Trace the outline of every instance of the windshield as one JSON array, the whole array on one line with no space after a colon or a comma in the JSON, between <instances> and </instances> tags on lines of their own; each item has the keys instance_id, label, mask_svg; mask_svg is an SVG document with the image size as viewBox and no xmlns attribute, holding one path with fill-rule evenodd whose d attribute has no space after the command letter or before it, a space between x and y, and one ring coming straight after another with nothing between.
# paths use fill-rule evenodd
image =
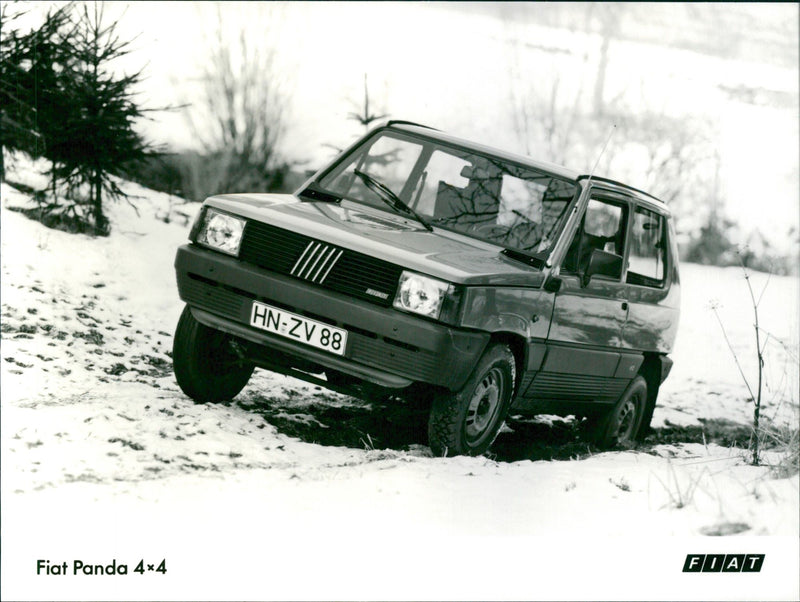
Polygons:
<instances>
[{"instance_id":1,"label":"windshield","mask_svg":"<svg viewBox=\"0 0 800 602\"><path fill-rule=\"evenodd\" d=\"M430 224L452 230L515 250L537 254L548 251L560 228L566 209L576 192L577 185L538 171L499 159L448 146L441 143L394 132L384 131L368 139L319 181L319 185L326 191L343 198L385 209L386 205L355 171L360 171L387 187L401 200Z\"/></svg>"}]
</instances>

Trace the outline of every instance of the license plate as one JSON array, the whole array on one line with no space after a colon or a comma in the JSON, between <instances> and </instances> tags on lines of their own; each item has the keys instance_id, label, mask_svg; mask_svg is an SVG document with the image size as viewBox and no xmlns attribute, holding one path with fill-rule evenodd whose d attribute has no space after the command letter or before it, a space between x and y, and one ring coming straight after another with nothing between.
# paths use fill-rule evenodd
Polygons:
<instances>
[{"instance_id":1,"label":"license plate","mask_svg":"<svg viewBox=\"0 0 800 602\"><path fill-rule=\"evenodd\" d=\"M316 348L340 355L344 355L347 335L347 331L295 314L291 312L254 301L252 307L250 322L251 326L298 341Z\"/></svg>"}]
</instances>

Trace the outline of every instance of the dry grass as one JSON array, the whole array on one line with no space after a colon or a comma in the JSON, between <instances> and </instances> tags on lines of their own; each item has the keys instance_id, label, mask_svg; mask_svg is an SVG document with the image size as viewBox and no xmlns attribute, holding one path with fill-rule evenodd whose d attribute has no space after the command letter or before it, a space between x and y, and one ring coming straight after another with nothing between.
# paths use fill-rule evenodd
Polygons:
<instances>
[{"instance_id":1,"label":"dry grass","mask_svg":"<svg viewBox=\"0 0 800 602\"><path fill-rule=\"evenodd\" d=\"M766 440L767 444L772 446L779 451L780 459L778 462L770 463L770 472L774 478L788 478L800 474L800 436L797 424L793 426L771 427L762 430L762 437Z\"/></svg>"}]
</instances>

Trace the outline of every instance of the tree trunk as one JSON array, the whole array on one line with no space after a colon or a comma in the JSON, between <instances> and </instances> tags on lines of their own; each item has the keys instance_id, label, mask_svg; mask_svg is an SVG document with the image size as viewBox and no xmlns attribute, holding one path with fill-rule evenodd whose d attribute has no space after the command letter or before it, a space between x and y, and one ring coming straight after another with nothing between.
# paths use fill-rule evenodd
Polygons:
<instances>
[{"instance_id":1,"label":"tree trunk","mask_svg":"<svg viewBox=\"0 0 800 602\"><path fill-rule=\"evenodd\" d=\"M610 42L610 37L604 34L602 42L599 61L595 83L594 90L593 107L595 115L602 115L604 107L604 91L606 74L608 63L608 58Z\"/></svg>"},{"instance_id":2,"label":"tree trunk","mask_svg":"<svg viewBox=\"0 0 800 602\"><path fill-rule=\"evenodd\" d=\"M600 32L602 39L594 88L593 103L594 113L599 116L603 114L605 107L604 95L607 71L609 61L610 47L612 40L616 38L620 30L620 22L624 9L618 5L602 4L599 16L600 20Z\"/></svg>"},{"instance_id":3,"label":"tree trunk","mask_svg":"<svg viewBox=\"0 0 800 602\"><path fill-rule=\"evenodd\" d=\"M95 171L92 177L92 188L91 199L95 229L96 234L106 234L106 219L103 214L102 203L102 184L99 171Z\"/></svg>"}]
</instances>

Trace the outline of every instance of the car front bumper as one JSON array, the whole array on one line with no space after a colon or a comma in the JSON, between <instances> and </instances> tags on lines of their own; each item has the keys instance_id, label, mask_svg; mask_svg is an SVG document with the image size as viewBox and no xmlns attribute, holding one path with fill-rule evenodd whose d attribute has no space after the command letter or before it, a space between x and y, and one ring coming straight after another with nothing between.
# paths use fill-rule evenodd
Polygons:
<instances>
[{"instance_id":1,"label":"car front bumper","mask_svg":"<svg viewBox=\"0 0 800 602\"><path fill-rule=\"evenodd\" d=\"M463 385L489 340L487 333L462 330L332 292L298 279L281 275L193 245L184 245L178 249L175 265L180 298L190 306L196 319L205 324L276 351L386 387L402 388L417 381L456 390ZM249 326L253 301L260 301L347 330L348 334L344 357Z\"/></svg>"}]
</instances>

